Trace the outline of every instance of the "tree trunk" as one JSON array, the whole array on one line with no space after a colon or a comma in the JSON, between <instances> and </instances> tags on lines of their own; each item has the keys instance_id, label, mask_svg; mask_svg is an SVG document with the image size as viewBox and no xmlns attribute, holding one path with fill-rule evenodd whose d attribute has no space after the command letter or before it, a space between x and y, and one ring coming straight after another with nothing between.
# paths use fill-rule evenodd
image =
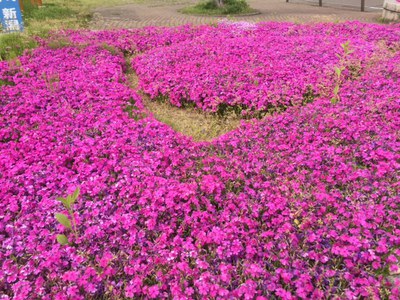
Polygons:
<instances>
[{"instance_id":1,"label":"tree trunk","mask_svg":"<svg viewBox=\"0 0 400 300\"><path fill-rule=\"evenodd\" d=\"M20 8L22 12L24 11L24 7L23 2L22 0L19 0Z\"/></svg>"},{"instance_id":2,"label":"tree trunk","mask_svg":"<svg viewBox=\"0 0 400 300\"><path fill-rule=\"evenodd\" d=\"M218 7L222 7L224 4L224 0L214 0L217 6Z\"/></svg>"}]
</instances>

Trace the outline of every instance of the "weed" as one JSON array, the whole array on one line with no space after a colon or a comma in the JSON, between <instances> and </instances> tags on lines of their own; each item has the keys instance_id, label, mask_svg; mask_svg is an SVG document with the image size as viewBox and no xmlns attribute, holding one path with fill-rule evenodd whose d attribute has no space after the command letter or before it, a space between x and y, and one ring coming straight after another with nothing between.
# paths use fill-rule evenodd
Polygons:
<instances>
[{"instance_id":1,"label":"weed","mask_svg":"<svg viewBox=\"0 0 400 300\"><path fill-rule=\"evenodd\" d=\"M50 19L55 19L59 20L73 17L76 13L74 10L67 6L60 5L52 3L49 3L39 9L32 9L25 13L26 18L29 23L29 19L33 19L43 21Z\"/></svg>"},{"instance_id":2,"label":"weed","mask_svg":"<svg viewBox=\"0 0 400 300\"><path fill-rule=\"evenodd\" d=\"M74 234L75 238L78 238L78 230L74 214L73 205L76 201L79 196L80 192L80 188L78 187L73 194L68 195L64 198L60 197L56 199L61 202L67 210L70 218L66 215L61 213L56 213L55 216L56 220L61 224L67 229L71 231ZM63 234L57 234L57 241L62 245L70 244L67 236Z\"/></svg>"},{"instance_id":3,"label":"weed","mask_svg":"<svg viewBox=\"0 0 400 300\"><path fill-rule=\"evenodd\" d=\"M342 75L344 70L346 70L346 62L349 55L355 51L350 49L350 42L348 41L342 44L341 45L341 46L343 50L343 54L337 54L338 58L340 59L339 64L340 65L335 67L336 80L336 84L333 91L333 97L331 98L331 102L332 104L336 104L340 99L339 93L340 87L343 83L343 79Z\"/></svg>"},{"instance_id":4,"label":"weed","mask_svg":"<svg viewBox=\"0 0 400 300\"><path fill-rule=\"evenodd\" d=\"M48 48L53 49L53 50L62 48L71 46L72 44L72 42L66 38L60 38L58 39L52 40L47 44Z\"/></svg>"},{"instance_id":5,"label":"weed","mask_svg":"<svg viewBox=\"0 0 400 300\"><path fill-rule=\"evenodd\" d=\"M131 99L124 109L124 112L128 113L129 118L133 119L136 121L137 121L146 117L146 114L142 112L139 112L139 108L135 105L135 101L132 99Z\"/></svg>"},{"instance_id":6,"label":"weed","mask_svg":"<svg viewBox=\"0 0 400 300\"><path fill-rule=\"evenodd\" d=\"M119 52L120 54L120 51L114 47L106 44L107 43L103 43L102 46L102 48L108 51L113 55L116 56Z\"/></svg>"},{"instance_id":7,"label":"weed","mask_svg":"<svg viewBox=\"0 0 400 300\"><path fill-rule=\"evenodd\" d=\"M9 34L0 35L0 60L10 60L22 55L25 49L31 49L37 47L37 42L30 37L22 34L16 33Z\"/></svg>"},{"instance_id":8,"label":"weed","mask_svg":"<svg viewBox=\"0 0 400 300\"><path fill-rule=\"evenodd\" d=\"M3 86L9 85L10 86L14 86L15 84L15 83L4 80L1 80L0 78L0 87Z\"/></svg>"}]
</instances>

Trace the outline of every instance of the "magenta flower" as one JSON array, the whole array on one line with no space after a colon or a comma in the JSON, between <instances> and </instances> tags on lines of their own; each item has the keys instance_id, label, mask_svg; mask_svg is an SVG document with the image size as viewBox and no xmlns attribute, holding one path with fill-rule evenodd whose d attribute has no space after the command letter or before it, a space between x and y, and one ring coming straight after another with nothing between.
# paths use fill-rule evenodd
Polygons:
<instances>
[{"instance_id":1,"label":"magenta flower","mask_svg":"<svg viewBox=\"0 0 400 300\"><path fill-rule=\"evenodd\" d=\"M9 62L0 62L0 241L0 293L4 299L138 299L312 299L399 298L400 217L398 176L400 168L399 122L400 100L398 86L400 71L399 25L382 25L348 22L336 24L246 23L223 22L215 26L189 26L111 31L68 31L55 33L50 40L42 40L40 48ZM133 66L139 77L139 86L153 98L164 97L177 107L190 103L207 112L225 113L234 110L246 118L259 117L242 123L237 129L210 142L195 142L156 120L145 107L139 92L129 88L125 55L135 55ZM76 236L54 219L55 213L66 213L56 198L72 192L79 186L82 192L74 206L77 229ZM60 37L71 41L69 46L56 49L51 41ZM68 235L69 244L60 245L55 238L59 234ZM333 92L339 81L338 100L332 102ZM351 51L342 56L347 40ZM338 65L343 69L338 77Z\"/></svg>"}]
</instances>

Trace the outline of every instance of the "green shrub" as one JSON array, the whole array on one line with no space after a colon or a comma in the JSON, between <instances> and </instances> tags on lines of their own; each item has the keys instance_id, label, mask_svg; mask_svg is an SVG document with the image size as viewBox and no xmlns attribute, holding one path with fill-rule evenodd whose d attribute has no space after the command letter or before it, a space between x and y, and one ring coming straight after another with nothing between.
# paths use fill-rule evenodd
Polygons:
<instances>
[{"instance_id":1,"label":"green shrub","mask_svg":"<svg viewBox=\"0 0 400 300\"><path fill-rule=\"evenodd\" d=\"M250 8L246 1L244 0L225 0L225 13L228 14L233 14L238 13L245 12Z\"/></svg>"},{"instance_id":2,"label":"green shrub","mask_svg":"<svg viewBox=\"0 0 400 300\"><path fill-rule=\"evenodd\" d=\"M256 11L251 8L245 0L225 0L223 6L219 7L214 0L208 0L208 1L200 3L192 7L189 7L182 10L183 13L194 14L217 15L242 14L254 12Z\"/></svg>"}]
</instances>

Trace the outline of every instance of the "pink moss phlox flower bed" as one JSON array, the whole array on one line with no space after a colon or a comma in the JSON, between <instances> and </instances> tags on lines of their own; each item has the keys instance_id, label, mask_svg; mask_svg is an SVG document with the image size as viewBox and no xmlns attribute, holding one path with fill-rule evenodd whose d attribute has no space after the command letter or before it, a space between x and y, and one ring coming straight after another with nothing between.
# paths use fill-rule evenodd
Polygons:
<instances>
[{"instance_id":1,"label":"pink moss phlox flower bed","mask_svg":"<svg viewBox=\"0 0 400 300\"><path fill-rule=\"evenodd\" d=\"M196 37L170 46L154 48L135 60L134 67L140 78L140 87L153 98L162 95L167 95L173 105L181 106L182 102L194 102L197 107L210 111L217 111L221 104L232 106L239 106L252 110L267 110L274 107L283 107L302 104L305 98L323 95L326 89L333 90L332 81L334 77L334 66L339 63L342 43L349 41L354 52L347 59L347 63L362 68L379 46L376 42L384 38L382 29L372 33L368 29L358 35L359 29L344 25L317 25L269 24L244 28L230 23L223 24L216 30L204 30ZM390 38L399 39L399 34L389 30Z\"/></svg>"},{"instance_id":2,"label":"pink moss phlox flower bed","mask_svg":"<svg viewBox=\"0 0 400 300\"><path fill-rule=\"evenodd\" d=\"M11 62L0 62L0 299L361 299L399 299L400 217L399 177L400 163L400 42L399 27L353 23L301 25L271 23L256 25L244 23L197 27L157 28L103 32L64 32L57 35L72 42L69 46L58 48L43 40L43 46ZM197 143L159 122L146 110L138 93L128 87L124 53L138 54L133 63L143 89L153 96L169 96L175 106L190 100L205 111L215 111L219 105L243 105L256 111L278 106L286 110L243 123L239 128L208 143ZM76 238L54 219L55 213L66 212L57 197L73 192L78 185L82 190L74 209L79 231ZM338 101L332 102L332 90L336 84L335 67L340 64L341 46L347 40L354 51L345 60ZM62 246L56 240L56 234L68 235L71 244ZM305 102L302 96L311 89L314 97Z\"/></svg>"}]
</instances>

